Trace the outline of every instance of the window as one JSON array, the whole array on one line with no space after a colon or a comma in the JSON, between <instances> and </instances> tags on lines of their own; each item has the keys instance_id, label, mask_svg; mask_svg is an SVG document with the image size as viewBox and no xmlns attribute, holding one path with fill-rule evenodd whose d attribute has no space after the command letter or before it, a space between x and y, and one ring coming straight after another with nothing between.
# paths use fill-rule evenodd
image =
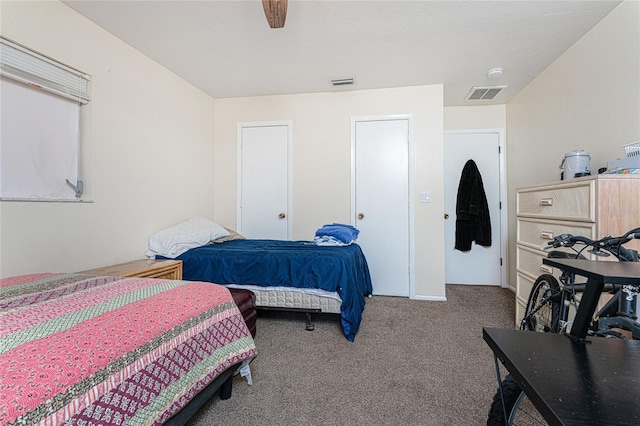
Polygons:
<instances>
[{"instance_id":1,"label":"window","mask_svg":"<svg viewBox=\"0 0 640 426\"><path fill-rule=\"evenodd\" d=\"M90 79L88 75L30 50L0 36L0 199L5 200L75 201L81 199L83 186L79 174L80 123L82 106L89 102L88 85Z\"/></svg>"}]
</instances>

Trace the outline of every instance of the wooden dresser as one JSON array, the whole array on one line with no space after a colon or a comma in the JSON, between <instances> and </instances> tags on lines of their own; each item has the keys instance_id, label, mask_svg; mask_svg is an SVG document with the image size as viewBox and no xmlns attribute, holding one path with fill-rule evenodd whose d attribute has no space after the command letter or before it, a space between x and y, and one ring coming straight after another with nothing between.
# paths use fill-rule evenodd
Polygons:
<instances>
[{"instance_id":1,"label":"wooden dresser","mask_svg":"<svg viewBox=\"0 0 640 426\"><path fill-rule=\"evenodd\" d=\"M177 280L182 280L182 261L167 260L141 259L120 264L108 266L80 272L78 273L86 274L106 276L133 277L144 277Z\"/></svg>"},{"instance_id":2,"label":"wooden dresser","mask_svg":"<svg viewBox=\"0 0 640 426\"><path fill-rule=\"evenodd\" d=\"M618 236L635 227L640 227L640 175L597 175L518 189L516 203L517 225L517 247L516 264L517 272L516 295L516 326L522 319L531 287L539 275L548 273L558 277L561 272L542 264L542 259L547 254L541 250L555 235L566 233L584 236L594 239L610 235ZM627 244L626 247L640 249L640 241L636 240Z\"/></svg>"}]
</instances>

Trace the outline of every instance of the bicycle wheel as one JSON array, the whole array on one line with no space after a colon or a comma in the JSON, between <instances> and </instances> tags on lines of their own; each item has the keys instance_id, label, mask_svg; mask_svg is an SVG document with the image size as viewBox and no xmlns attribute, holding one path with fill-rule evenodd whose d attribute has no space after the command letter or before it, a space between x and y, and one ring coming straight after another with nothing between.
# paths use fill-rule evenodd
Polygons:
<instances>
[{"instance_id":1,"label":"bicycle wheel","mask_svg":"<svg viewBox=\"0 0 640 426\"><path fill-rule=\"evenodd\" d=\"M537 278L531 290L525 311L525 316L521 323L521 329L540 332L547 332L558 333L560 330L559 326L560 306L560 287L558 282L552 275L544 274Z\"/></svg>"},{"instance_id":2,"label":"bicycle wheel","mask_svg":"<svg viewBox=\"0 0 640 426\"><path fill-rule=\"evenodd\" d=\"M519 387L511 375L507 375L502 382L505 409L504 412L499 389L494 397L489 413L487 423L488 426L509 426L514 425L518 426L535 425L546 425L547 423ZM505 410L507 414L505 424Z\"/></svg>"}]
</instances>

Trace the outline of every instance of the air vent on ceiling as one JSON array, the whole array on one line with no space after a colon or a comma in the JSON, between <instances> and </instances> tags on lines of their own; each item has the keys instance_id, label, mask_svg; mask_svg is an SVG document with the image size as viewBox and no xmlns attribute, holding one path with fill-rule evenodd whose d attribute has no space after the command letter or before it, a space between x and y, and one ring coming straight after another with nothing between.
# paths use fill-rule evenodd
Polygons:
<instances>
[{"instance_id":1,"label":"air vent on ceiling","mask_svg":"<svg viewBox=\"0 0 640 426\"><path fill-rule=\"evenodd\" d=\"M333 86L337 86L350 85L354 84L355 82L354 78L343 78L339 79L334 79L330 80L330 81Z\"/></svg>"},{"instance_id":2,"label":"air vent on ceiling","mask_svg":"<svg viewBox=\"0 0 640 426\"><path fill-rule=\"evenodd\" d=\"M508 86L485 86L483 87L473 87L467 95L465 99L471 101L492 100Z\"/></svg>"}]
</instances>

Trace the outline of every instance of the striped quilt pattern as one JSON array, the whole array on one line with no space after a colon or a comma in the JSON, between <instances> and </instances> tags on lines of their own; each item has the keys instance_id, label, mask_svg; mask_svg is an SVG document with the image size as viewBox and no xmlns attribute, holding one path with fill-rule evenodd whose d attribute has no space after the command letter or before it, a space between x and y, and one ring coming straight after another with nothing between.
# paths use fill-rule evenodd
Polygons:
<instances>
[{"instance_id":1,"label":"striped quilt pattern","mask_svg":"<svg viewBox=\"0 0 640 426\"><path fill-rule=\"evenodd\" d=\"M97 277L77 274L40 274L0 280L0 424L83 425L140 425L161 424L187 404L194 396L223 371L235 364L256 355L255 345L238 309L226 288L208 283L140 278Z\"/></svg>"}]
</instances>

